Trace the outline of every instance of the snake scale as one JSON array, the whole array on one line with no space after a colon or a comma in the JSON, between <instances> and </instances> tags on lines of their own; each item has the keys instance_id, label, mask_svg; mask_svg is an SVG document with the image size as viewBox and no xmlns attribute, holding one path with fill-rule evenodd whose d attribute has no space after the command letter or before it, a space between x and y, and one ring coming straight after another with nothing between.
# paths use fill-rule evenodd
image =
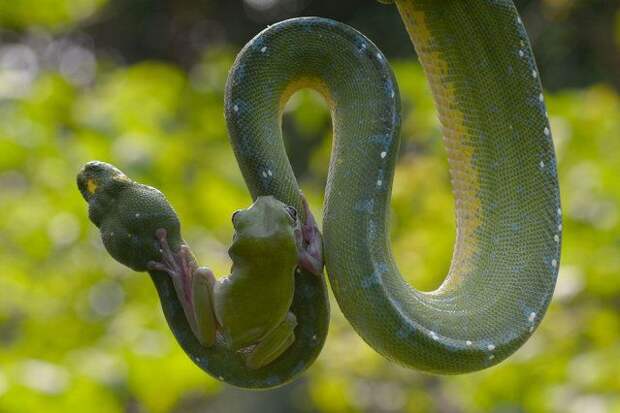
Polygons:
<instances>
[{"instance_id":1,"label":"snake scale","mask_svg":"<svg viewBox=\"0 0 620 413\"><path fill-rule=\"evenodd\" d=\"M550 301L558 272L561 242L561 214L555 155L539 74L523 23L511 0L395 0L398 9L427 76L439 112L456 204L456 240L449 273L439 288L431 292L419 292L404 281L391 255L389 235L389 206L393 176L399 148L400 102L396 81L385 57L371 41L347 25L316 17L290 19L271 26L252 39L239 54L229 76L226 91L225 115L237 159L253 198L268 194L301 209L299 190L281 136L281 110L293 92L305 87L319 91L330 105L334 135L325 195L323 227L326 270L339 307L361 337L383 356L405 366L442 374L457 374L486 368L502 361L522 345L539 324Z\"/></svg>"}]
</instances>

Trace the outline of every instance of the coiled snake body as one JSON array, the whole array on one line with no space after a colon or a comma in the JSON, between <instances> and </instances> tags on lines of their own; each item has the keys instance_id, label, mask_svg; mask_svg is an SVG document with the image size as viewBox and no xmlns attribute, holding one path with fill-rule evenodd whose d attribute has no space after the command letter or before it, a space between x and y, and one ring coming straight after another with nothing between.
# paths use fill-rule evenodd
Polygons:
<instances>
[{"instance_id":1,"label":"coiled snake body","mask_svg":"<svg viewBox=\"0 0 620 413\"><path fill-rule=\"evenodd\" d=\"M356 331L380 354L403 365L437 373L454 374L486 368L506 358L526 340L541 321L552 295L559 266L561 217L555 157L541 85L525 29L511 0L399 0L395 1L430 83L443 129L456 203L457 235L451 267L443 284L434 292L419 292L404 282L391 255L388 224L391 187L399 145L399 95L395 79L381 52L365 37L346 25L320 18L296 18L271 26L249 42L239 55L230 74L226 92L226 117L237 159L253 197L269 194L301 210L299 190L281 139L280 113L290 94L303 87L315 88L329 102L332 114L334 139L325 196L323 227L326 269L339 306Z\"/></svg>"},{"instance_id":2,"label":"coiled snake body","mask_svg":"<svg viewBox=\"0 0 620 413\"><path fill-rule=\"evenodd\" d=\"M240 53L230 73L226 89L225 113L237 160L253 197L273 195L263 206L276 215L284 204L296 226L282 233L304 235L281 245L290 245L289 262L308 245L319 263L320 243L304 244L308 227L316 234L313 221L309 219L281 138L281 110L292 93L305 86L318 90L331 105L334 138L326 188L323 225L325 264L337 302L357 332L379 353L405 366L446 374L469 372L494 365L513 353L539 325L551 298L559 266L561 218L555 156L538 73L524 28L511 0L395 0L431 85L444 133L456 203L456 241L450 270L443 284L434 292L416 291L403 280L391 255L388 224L391 189L399 145L400 105L397 84L384 56L370 40L346 25L322 18L298 18L279 23L258 34ZM134 182L110 164L90 161L78 174L77 185L88 204L91 221L100 229L105 246L116 260L140 272L148 269L158 291L166 319L179 343L195 363L214 377L244 388L268 388L284 384L303 372L319 354L327 333L329 310L325 280L315 274L320 267L300 265L294 276L291 265L281 273L287 287L283 292L261 279L255 290L242 292L250 299L271 287L290 308L283 342L276 335L249 364L246 356L259 348L256 341L273 333L269 326L255 331L250 347L239 349L229 346L210 311L212 288L208 269L200 269L181 236L179 218L160 191ZM225 320L235 319L246 298L229 303L222 293L216 302L228 304ZM251 254L234 254L232 262L243 268ZM306 224L300 227L290 205L297 208ZM239 325L252 330L251 313ZM270 312L262 303L254 311ZM255 234L273 233L270 227ZM221 329L232 325L219 320ZM275 313L275 326L282 322Z\"/></svg>"}]
</instances>

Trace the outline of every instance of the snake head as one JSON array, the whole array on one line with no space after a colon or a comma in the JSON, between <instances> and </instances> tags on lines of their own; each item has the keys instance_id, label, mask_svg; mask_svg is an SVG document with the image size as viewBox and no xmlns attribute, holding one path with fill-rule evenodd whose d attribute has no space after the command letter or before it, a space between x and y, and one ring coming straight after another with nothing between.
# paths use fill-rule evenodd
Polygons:
<instances>
[{"instance_id":1,"label":"snake head","mask_svg":"<svg viewBox=\"0 0 620 413\"><path fill-rule=\"evenodd\" d=\"M92 222L99 227L106 214L112 209L116 199L124 190L135 183L117 168L110 164L99 161L91 161L84 165L77 176L77 185L81 194L89 206L89 216Z\"/></svg>"},{"instance_id":2,"label":"snake head","mask_svg":"<svg viewBox=\"0 0 620 413\"><path fill-rule=\"evenodd\" d=\"M84 165L77 176L77 185L84 199L89 203L94 198L101 195L110 195L111 192L117 192L133 182L126 175L111 164L99 161L91 161Z\"/></svg>"},{"instance_id":3,"label":"snake head","mask_svg":"<svg viewBox=\"0 0 620 413\"><path fill-rule=\"evenodd\" d=\"M178 251L182 242L178 217L163 193L152 187L135 182L114 166L100 161L92 161L83 166L77 177L77 187L88 204L89 218L100 230L104 245L109 253L119 262L137 271L146 270L148 262L159 260L160 254L156 236L157 229L166 229L168 236L168 240L174 251Z\"/></svg>"}]
</instances>

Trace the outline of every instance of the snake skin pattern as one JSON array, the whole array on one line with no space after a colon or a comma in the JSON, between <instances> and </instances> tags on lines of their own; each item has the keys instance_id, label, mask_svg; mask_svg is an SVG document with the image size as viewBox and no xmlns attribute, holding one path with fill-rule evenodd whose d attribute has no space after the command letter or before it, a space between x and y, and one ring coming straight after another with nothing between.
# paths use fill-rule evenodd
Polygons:
<instances>
[{"instance_id":1,"label":"snake skin pattern","mask_svg":"<svg viewBox=\"0 0 620 413\"><path fill-rule=\"evenodd\" d=\"M281 110L292 93L307 86L320 92L330 105L335 133L326 188L323 227L326 267L339 307L363 339L384 356L402 365L435 373L454 374L478 370L497 364L518 349L538 326L551 299L559 267L561 240L561 214L555 155L539 75L524 26L511 0L396 0L396 4L428 77L442 124L456 204L456 240L450 269L443 284L434 292L418 292L404 281L391 255L388 224L391 188L399 145L400 105L397 84L383 54L367 38L346 25L322 18L298 18L275 24L258 35L241 51L230 74L226 92L225 113L235 153L252 196L271 195L300 209L299 189L284 148L281 133ZM286 381L292 375L281 371L277 380ZM298 279L299 296L305 291L304 283ZM297 366L298 373L308 365Z\"/></svg>"}]
</instances>

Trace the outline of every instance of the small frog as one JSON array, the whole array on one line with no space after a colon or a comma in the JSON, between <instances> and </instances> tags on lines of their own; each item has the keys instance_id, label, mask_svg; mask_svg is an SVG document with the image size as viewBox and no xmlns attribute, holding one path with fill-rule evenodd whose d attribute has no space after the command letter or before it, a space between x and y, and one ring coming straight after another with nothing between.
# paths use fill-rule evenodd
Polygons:
<instances>
[{"instance_id":1,"label":"small frog","mask_svg":"<svg viewBox=\"0 0 620 413\"><path fill-rule=\"evenodd\" d=\"M178 217L163 194L156 189L133 181L112 165L95 161L85 165L77 176L78 188L89 205L89 218L100 230L105 247L115 260L137 271L161 271L169 274L192 331L202 345L209 347L215 344L218 331L229 350L244 353L247 366L254 370L267 365L278 358L295 340L294 330L297 324L295 315L289 311L293 298L295 282L294 272L298 265L319 276L323 268L321 235L304 197L303 204L307 220L302 224L295 209L270 196L259 197L249 208L235 212L232 221L235 231L229 253L233 263L230 275L218 280L207 267L199 267L193 254L181 237Z\"/></svg>"}]
</instances>

